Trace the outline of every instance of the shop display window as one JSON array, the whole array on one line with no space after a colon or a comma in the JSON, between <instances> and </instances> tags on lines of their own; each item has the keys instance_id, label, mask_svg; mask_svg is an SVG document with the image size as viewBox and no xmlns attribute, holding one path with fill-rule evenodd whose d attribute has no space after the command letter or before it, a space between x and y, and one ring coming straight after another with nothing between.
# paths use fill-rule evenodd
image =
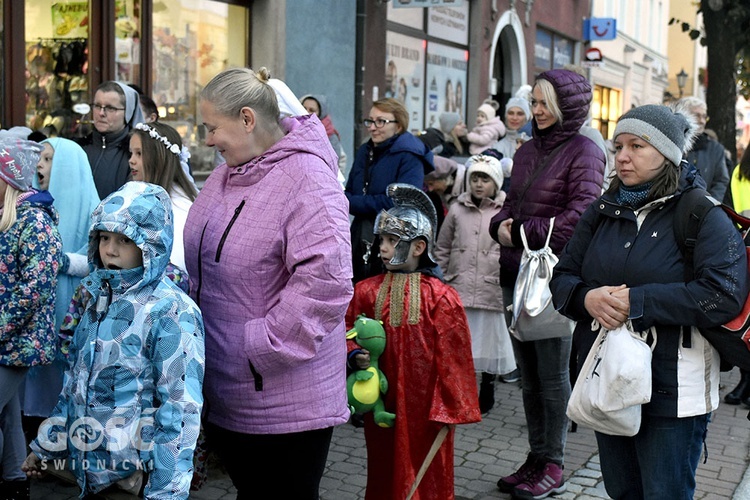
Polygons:
<instances>
[{"instance_id":1,"label":"shop display window","mask_svg":"<svg viewBox=\"0 0 750 500\"><path fill-rule=\"evenodd\" d=\"M25 64L26 80L25 93L26 125L35 130L40 130L48 136L80 137L88 132L82 120L84 116L73 111L75 104L89 102L88 65L89 1L60 2L53 0L28 0L25 4Z\"/></svg>"},{"instance_id":2,"label":"shop display window","mask_svg":"<svg viewBox=\"0 0 750 500\"><path fill-rule=\"evenodd\" d=\"M141 0L118 0L115 4L115 48L116 80L129 83L138 83L141 78L141 28L142 24L141 13Z\"/></svg>"},{"instance_id":3,"label":"shop display window","mask_svg":"<svg viewBox=\"0 0 750 500\"><path fill-rule=\"evenodd\" d=\"M605 140L613 139L616 122L621 114L621 91L598 85L594 86L591 108L592 119L591 126L599 130Z\"/></svg>"},{"instance_id":4,"label":"shop display window","mask_svg":"<svg viewBox=\"0 0 750 500\"><path fill-rule=\"evenodd\" d=\"M200 90L217 74L228 67L242 67L247 65L247 41L249 14L247 8L215 1L199 0L161 0L153 7L153 36L152 57L153 65L152 96L157 106L160 120L176 128L191 151L191 167L198 177L212 170L216 161L214 149L205 146L205 138L198 107Z\"/></svg>"}]
</instances>

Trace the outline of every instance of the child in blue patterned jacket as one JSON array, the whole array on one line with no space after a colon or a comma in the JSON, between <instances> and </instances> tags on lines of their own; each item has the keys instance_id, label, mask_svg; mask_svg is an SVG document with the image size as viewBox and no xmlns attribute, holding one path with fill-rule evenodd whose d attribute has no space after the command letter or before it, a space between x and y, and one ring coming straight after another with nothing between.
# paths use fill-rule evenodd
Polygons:
<instances>
[{"instance_id":1,"label":"child in blue patterned jacket","mask_svg":"<svg viewBox=\"0 0 750 500\"><path fill-rule=\"evenodd\" d=\"M56 348L56 337L54 328L55 292L59 264L62 253L62 243L56 227L57 215L48 192L32 189L32 181L42 147L32 142L3 136L0 140L0 470L2 474L0 485L0 498L28 498L29 483L21 467L26 450L21 420L19 389L30 366L47 365L54 360Z\"/></svg>"},{"instance_id":2,"label":"child in blue patterned jacket","mask_svg":"<svg viewBox=\"0 0 750 500\"><path fill-rule=\"evenodd\" d=\"M84 496L118 486L147 498L188 498L193 469L193 453L200 426L204 364L204 333L202 317L196 304L165 276L173 239L173 218L168 193L159 186L141 182L130 182L103 200L92 215L88 254L90 274L81 281L92 296L75 332L70 349L70 367L65 375L63 390L51 417L42 426L23 467L30 477L64 462L65 468L74 474Z\"/></svg>"}]
</instances>

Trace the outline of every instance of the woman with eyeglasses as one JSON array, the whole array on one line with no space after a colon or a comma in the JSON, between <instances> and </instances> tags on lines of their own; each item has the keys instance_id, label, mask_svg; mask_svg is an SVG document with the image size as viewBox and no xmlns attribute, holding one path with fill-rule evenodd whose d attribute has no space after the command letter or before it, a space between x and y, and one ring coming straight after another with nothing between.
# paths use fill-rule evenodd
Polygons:
<instances>
[{"instance_id":1,"label":"woman with eyeglasses","mask_svg":"<svg viewBox=\"0 0 750 500\"><path fill-rule=\"evenodd\" d=\"M145 122L140 106L139 96L136 91L127 85L116 81L105 81L97 87L91 109L94 130L86 137L78 141L86 153L91 167L98 194L101 200L118 189L128 181L130 175L129 156L129 134L135 124Z\"/></svg>"},{"instance_id":2,"label":"woman with eyeglasses","mask_svg":"<svg viewBox=\"0 0 750 500\"><path fill-rule=\"evenodd\" d=\"M394 206L386 193L387 186L393 183L407 183L423 189L425 174L433 170L433 155L421 141L407 131L409 123L409 115L403 104L393 98L386 98L374 102L368 116L363 122L370 135L370 139L358 149L344 192L349 202L349 212L354 218L351 227L351 234L354 282L379 273L382 265L377 256L377 247L373 245L374 236L373 229L374 219L381 210L386 210Z\"/></svg>"}]
</instances>

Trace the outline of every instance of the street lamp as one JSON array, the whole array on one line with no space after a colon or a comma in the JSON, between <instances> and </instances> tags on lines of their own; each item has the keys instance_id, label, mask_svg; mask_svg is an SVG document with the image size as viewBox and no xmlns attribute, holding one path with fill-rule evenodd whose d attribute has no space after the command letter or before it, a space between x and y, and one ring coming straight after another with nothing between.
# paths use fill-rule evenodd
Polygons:
<instances>
[{"instance_id":1,"label":"street lamp","mask_svg":"<svg viewBox=\"0 0 750 500\"><path fill-rule=\"evenodd\" d=\"M683 90L686 84L687 79L688 75L684 70L684 68L681 68L681 71L676 75L677 79L677 83L679 90L679 97L682 98L683 94Z\"/></svg>"}]
</instances>

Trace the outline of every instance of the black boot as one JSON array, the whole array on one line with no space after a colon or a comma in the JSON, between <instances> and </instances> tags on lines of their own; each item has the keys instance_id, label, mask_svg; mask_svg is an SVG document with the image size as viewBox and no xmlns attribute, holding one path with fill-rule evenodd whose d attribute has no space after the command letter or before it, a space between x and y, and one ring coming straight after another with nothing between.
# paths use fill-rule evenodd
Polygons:
<instances>
[{"instance_id":1,"label":"black boot","mask_svg":"<svg viewBox=\"0 0 750 500\"><path fill-rule=\"evenodd\" d=\"M30 500L30 480L5 481L0 483L0 499L5 500Z\"/></svg>"},{"instance_id":2,"label":"black boot","mask_svg":"<svg viewBox=\"0 0 750 500\"><path fill-rule=\"evenodd\" d=\"M726 404L737 405L746 401L750 398L750 372L744 370L740 370L741 378L737 385L730 393L726 394L724 401Z\"/></svg>"},{"instance_id":3,"label":"black boot","mask_svg":"<svg viewBox=\"0 0 750 500\"><path fill-rule=\"evenodd\" d=\"M482 372L479 396L479 404L481 413L484 414L488 413L494 406L495 402L494 391L494 381L495 375L486 372Z\"/></svg>"}]
</instances>

